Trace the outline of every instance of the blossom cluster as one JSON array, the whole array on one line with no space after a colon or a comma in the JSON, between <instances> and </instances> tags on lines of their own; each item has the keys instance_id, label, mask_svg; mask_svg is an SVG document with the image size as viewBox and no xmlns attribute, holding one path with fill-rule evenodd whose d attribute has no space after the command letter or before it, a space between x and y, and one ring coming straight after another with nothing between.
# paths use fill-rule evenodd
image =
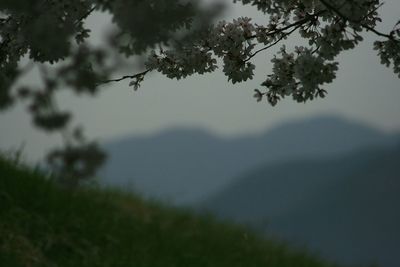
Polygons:
<instances>
[{"instance_id":1,"label":"blossom cluster","mask_svg":"<svg viewBox=\"0 0 400 267\"><path fill-rule=\"evenodd\" d=\"M282 47L280 53L281 57L275 57L272 59L273 65L273 73L269 75L267 79L261 84L269 90L265 94L268 100L272 105L276 105L278 100L291 95L294 100L298 102L303 102L314 99L314 97L324 97L326 92L321 86L326 83L330 83L335 77L335 73L337 69L337 62L327 62L320 56L312 53L310 49L302 47L296 47L296 53L287 53L285 47ZM261 100L262 96L261 92L258 89L255 97Z\"/></svg>"},{"instance_id":2,"label":"blossom cluster","mask_svg":"<svg viewBox=\"0 0 400 267\"><path fill-rule=\"evenodd\" d=\"M395 28L400 26L400 20L399 20L390 34L388 40L382 41L375 41L374 45L374 49L377 50L381 60L381 63L389 67L392 63L394 71L400 79L400 28Z\"/></svg>"},{"instance_id":3,"label":"blossom cluster","mask_svg":"<svg viewBox=\"0 0 400 267\"><path fill-rule=\"evenodd\" d=\"M271 61L273 65L272 73L267 74L268 79L262 84L267 90L263 92L257 89L255 95L258 101L264 96L274 106L278 100L290 95L298 102L303 102L318 97L323 97L326 92L321 86L334 80L338 64L335 59L343 51L355 48L363 39L360 33L364 30L371 31L380 19L377 12L380 3L376 0L353 0L340 2L332 0L279 0L240 0L244 4L251 4L255 6L261 11L269 15L269 22L266 26L253 23L251 19L246 17L241 17L230 22L222 21L211 27L197 39L183 45L183 49L172 48L166 51L152 52L146 65L149 69L158 71L171 78L180 78L196 73L201 74L215 70L217 66L217 58L221 59L222 69L229 81L233 83L242 82L253 78L255 66L251 61L254 56L263 51L284 40L293 32L298 31L300 36L308 40L309 47L296 47L295 51L287 52L283 44L279 57L275 56ZM399 72L398 62L399 58L399 38L393 35L388 41L377 42L375 46L384 64L393 63L395 72Z\"/></svg>"}]
</instances>

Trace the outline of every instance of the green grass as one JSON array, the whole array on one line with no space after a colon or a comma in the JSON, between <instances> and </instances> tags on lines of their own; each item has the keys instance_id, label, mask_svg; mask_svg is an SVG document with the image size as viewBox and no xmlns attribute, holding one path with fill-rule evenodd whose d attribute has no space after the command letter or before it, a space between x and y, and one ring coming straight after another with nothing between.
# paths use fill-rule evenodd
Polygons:
<instances>
[{"instance_id":1,"label":"green grass","mask_svg":"<svg viewBox=\"0 0 400 267\"><path fill-rule=\"evenodd\" d=\"M191 266L212 267L227 266L259 267L263 266L278 267L326 267L331 265L305 253L289 250L285 245L259 238L248 230L236 225L218 222L210 217L196 215L158 203L145 201L134 195L127 194L98 189L85 188L74 192L63 190L37 172L0 158L0 265L5 267L26 266L69 266L73 267L88 266L103 266L120 267L124 266L147 267Z\"/></svg>"}]
</instances>

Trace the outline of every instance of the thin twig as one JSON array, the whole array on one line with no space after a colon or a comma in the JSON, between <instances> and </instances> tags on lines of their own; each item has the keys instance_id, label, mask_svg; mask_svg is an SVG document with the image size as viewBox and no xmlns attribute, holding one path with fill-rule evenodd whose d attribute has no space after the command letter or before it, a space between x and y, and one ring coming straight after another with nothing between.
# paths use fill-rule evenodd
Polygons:
<instances>
[{"instance_id":1,"label":"thin twig","mask_svg":"<svg viewBox=\"0 0 400 267\"><path fill-rule=\"evenodd\" d=\"M266 33L266 36L272 36L272 35L280 33L293 27L301 26L302 25L308 22L316 19L316 17L317 17L325 12L326 12L326 10L322 10L314 14L307 14L309 15L305 18L297 21L284 27L276 29L270 32ZM252 39L257 37L257 35L252 35L246 38L247 39Z\"/></svg>"},{"instance_id":2,"label":"thin twig","mask_svg":"<svg viewBox=\"0 0 400 267\"><path fill-rule=\"evenodd\" d=\"M280 37L275 41L267 46L260 49L256 51L247 58L247 59L243 61L246 62L248 61L259 53L272 47L278 43L287 36L294 32L296 30L303 25L297 25L296 27L289 32L285 33L283 33L281 37Z\"/></svg>"},{"instance_id":3,"label":"thin twig","mask_svg":"<svg viewBox=\"0 0 400 267\"><path fill-rule=\"evenodd\" d=\"M88 17L97 7L95 4L91 9L90 9L82 16L74 23L74 26L77 26L80 22Z\"/></svg>"},{"instance_id":4,"label":"thin twig","mask_svg":"<svg viewBox=\"0 0 400 267\"><path fill-rule=\"evenodd\" d=\"M142 76L146 75L146 74L152 70L153 69L148 69L144 71L133 75L126 75L119 78L111 79L102 81L97 84L100 85L109 83L114 82L118 82L127 79L133 79Z\"/></svg>"}]
</instances>

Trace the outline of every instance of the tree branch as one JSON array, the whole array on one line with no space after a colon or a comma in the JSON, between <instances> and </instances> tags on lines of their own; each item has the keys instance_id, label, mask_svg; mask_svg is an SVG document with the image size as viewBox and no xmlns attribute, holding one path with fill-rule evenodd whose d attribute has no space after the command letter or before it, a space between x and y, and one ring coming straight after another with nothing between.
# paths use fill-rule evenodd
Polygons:
<instances>
[{"instance_id":1,"label":"tree branch","mask_svg":"<svg viewBox=\"0 0 400 267\"><path fill-rule=\"evenodd\" d=\"M93 7L89 9L86 13L77 20L74 24L76 26L83 20L87 18L97 7L95 4Z\"/></svg>"},{"instance_id":2,"label":"tree branch","mask_svg":"<svg viewBox=\"0 0 400 267\"><path fill-rule=\"evenodd\" d=\"M246 62L248 61L259 53L272 47L278 43L287 36L294 32L296 30L303 25L300 24L295 27L295 28L290 31L286 33L284 33L276 40L272 43L267 46L260 49L256 51L247 58L247 59L243 61Z\"/></svg>"},{"instance_id":3,"label":"tree branch","mask_svg":"<svg viewBox=\"0 0 400 267\"><path fill-rule=\"evenodd\" d=\"M272 36L272 35L280 33L293 27L301 26L302 25L308 22L316 19L319 15L320 15L327 11L326 10L322 10L314 14L307 14L307 16L303 19L297 21L284 27L277 29L274 30L270 32L266 33L266 36ZM247 38L248 39L252 39L257 37L257 35L252 35Z\"/></svg>"},{"instance_id":4,"label":"tree branch","mask_svg":"<svg viewBox=\"0 0 400 267\"><path fill-rule=\"evenodd\" d=\"M119 78L111 79L102 81L97 84L100 85L101 85L113 82L118 82L127 79L134 79L145 75L153 69L148 69L144 71L133 75L126 75Z\"/></svg>"}]
</instances>

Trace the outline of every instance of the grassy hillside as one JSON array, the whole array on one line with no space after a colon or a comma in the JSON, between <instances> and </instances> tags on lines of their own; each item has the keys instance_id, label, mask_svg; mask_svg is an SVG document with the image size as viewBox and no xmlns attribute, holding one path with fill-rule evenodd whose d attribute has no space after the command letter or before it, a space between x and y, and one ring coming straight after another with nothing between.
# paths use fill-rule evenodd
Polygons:
<instances>
[{"instance_id":1,"label":"grassy hillside","mask_svg":"<svg viewBox=\"0 0 400 267\"><path fill-rule=\"evenodd\" d=\"M24 266L71 266L75 267L84 266L133 266L137 267L200 266L230 266L260 267L265 266L275 267L296 266L319 267L333 266L305 254L288 250L284 245L258 238L246 230L234 225L217 222L210 218L194 216L187 212L144 201L137 196L95 189L82 189L76 192L62 190L40 174L22 166L17 166L0 158L0 265L9 267Z\"/></svg>"}]
</instances>

